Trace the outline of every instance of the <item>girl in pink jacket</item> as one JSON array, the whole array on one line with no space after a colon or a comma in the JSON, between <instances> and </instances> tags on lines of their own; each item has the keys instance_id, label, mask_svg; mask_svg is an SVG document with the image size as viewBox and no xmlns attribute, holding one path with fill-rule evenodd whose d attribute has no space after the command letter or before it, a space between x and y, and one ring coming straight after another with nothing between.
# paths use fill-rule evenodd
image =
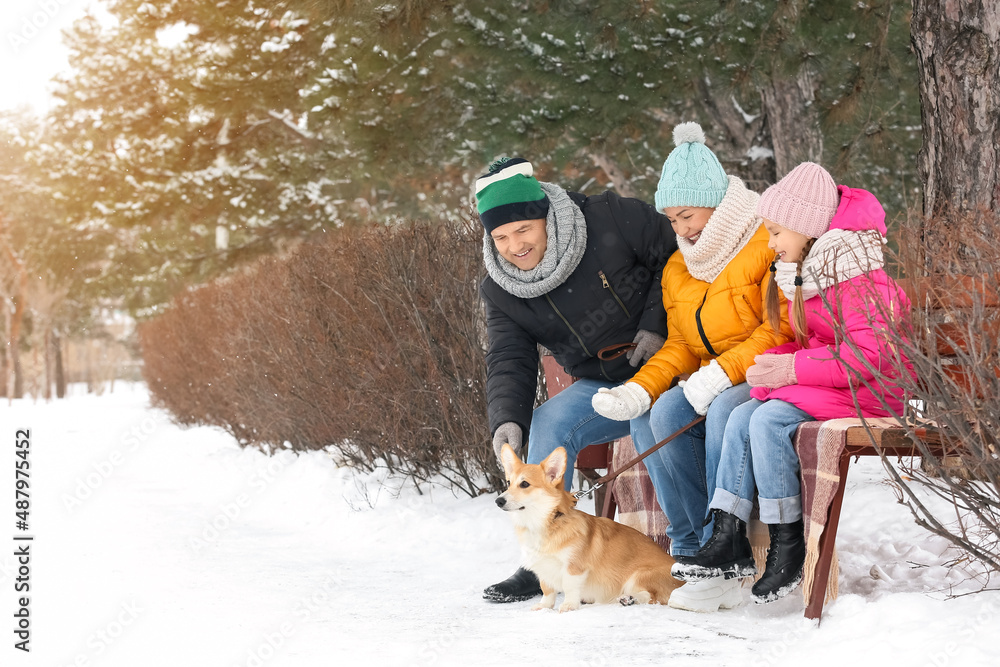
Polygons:
<instances>
[{"instance_id":1,"label":"girl in pink jacket","mask_svg":"<svg viewBox=\"0 0 1000 667\"><path fill-rule=\"evenodd\" d=\"M737 408L727 420L715 492L709 507L714 519L713 534L690 563L674 565L675 578L694 581L716 576L743 577L757 574L746 532L755 489L758 493L761 521L768 525L771 540L764 574L751 589L754 602L768 603L789 593L800 583L805 555L798 461L792 439L800 422L857 416L878 417L902 413L902 389L892 381L900 368L912 368L888 342L886 332L894 330L910 307L904 291L884 272L885 212L875 197L867 191L836 185L826 169L808 162L799 165L760 197L756 210L769 234L769 245L776 253L771 280L786 296L796 339L757 356L747 373L752 400ZM777 290L771 286L767 292L775 298L768 305L768 321L777 321L779 313Z\"/></svg>"}]
</instances>

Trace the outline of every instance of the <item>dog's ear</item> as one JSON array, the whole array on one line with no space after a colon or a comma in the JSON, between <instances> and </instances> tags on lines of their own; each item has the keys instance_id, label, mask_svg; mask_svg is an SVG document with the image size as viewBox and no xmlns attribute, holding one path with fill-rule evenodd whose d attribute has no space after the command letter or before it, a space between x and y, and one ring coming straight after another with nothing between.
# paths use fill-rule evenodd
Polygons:
<instances>
[{"instance_id":1,"label":"dog's ear","mask_svg":"<svg viewBox=\"0 0 1000 667\"><path fill-rule=\"evenodd\" d=\"M502 448L501 453L501 460L507 480L512 479L514 470L516 466L521 464L521 461L509 444L505 443Z\"/></svg>"},{"instance_id":2,"label":"dog's ear","mask_svg":"<svg viewBox=\"0 0 1000 667\"><path fill-rule=\"evenodd\" d=\"M561 484L566 469L567 461L567 454L563 447L556 448L540 465L549 482L554 485Z\"/></svg>"}]
</instances>

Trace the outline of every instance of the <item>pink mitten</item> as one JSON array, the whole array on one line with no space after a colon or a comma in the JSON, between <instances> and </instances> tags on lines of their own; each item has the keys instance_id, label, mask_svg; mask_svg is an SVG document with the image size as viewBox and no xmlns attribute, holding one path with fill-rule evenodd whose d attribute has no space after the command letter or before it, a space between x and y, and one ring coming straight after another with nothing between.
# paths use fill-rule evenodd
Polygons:
<instances>
[{"instance_id":1,"label":"pink mitten","mask_svg":"<svg viewBox=\"0 0 1000 667\"><path fill-rule=\"evenodd\" d=\"M794 364L795 360L794 352L786 354L763 354L755 356L755 364L746 370L746 382L754 387L761 387L776 389L788 385L797 384Z\"/></svg>"}]
</instances>

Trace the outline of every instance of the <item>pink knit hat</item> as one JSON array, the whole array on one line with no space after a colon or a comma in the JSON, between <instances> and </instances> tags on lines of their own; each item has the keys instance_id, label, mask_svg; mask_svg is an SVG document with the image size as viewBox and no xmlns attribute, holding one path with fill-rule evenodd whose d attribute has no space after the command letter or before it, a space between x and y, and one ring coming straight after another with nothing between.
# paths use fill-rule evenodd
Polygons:
<instances>
[{"instance_id":1,"label":"pink knit hat","mask_svg":"<svg viewBox=\"0 0 1000 667\"><path fill-rule=\"evenodd\" d=\"M756 205L756 215L772 221L786 228L803 234L811 238L818 238L828 230L832 219L838 207L839 196L836 184L830 174L820 165L810 162L804 162L796 167L775 184L766 189Z\"/></svg>"}]
</instances>

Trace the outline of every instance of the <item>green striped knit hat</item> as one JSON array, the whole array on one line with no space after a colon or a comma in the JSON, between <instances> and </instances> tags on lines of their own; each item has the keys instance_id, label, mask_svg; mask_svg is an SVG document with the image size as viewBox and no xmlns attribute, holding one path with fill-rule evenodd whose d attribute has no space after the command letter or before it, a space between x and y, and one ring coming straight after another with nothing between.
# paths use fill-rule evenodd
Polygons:
<instances>
[{"instance_id":1,"label":"green striped knit hat","mask_svg":"<svg viewBox=\"0 0 1000 667\"><path fill-rule=\"evenodd\" d=\"M499 226L512 222L523 220L545 219L548 213L549 203L538 182L533 176L533 169L531 164L523 158L502 158L490 165L489 172L476 180L475 194L477 202L477 209L482 223L488 234Z\"/></svg>"}]
</instances>

